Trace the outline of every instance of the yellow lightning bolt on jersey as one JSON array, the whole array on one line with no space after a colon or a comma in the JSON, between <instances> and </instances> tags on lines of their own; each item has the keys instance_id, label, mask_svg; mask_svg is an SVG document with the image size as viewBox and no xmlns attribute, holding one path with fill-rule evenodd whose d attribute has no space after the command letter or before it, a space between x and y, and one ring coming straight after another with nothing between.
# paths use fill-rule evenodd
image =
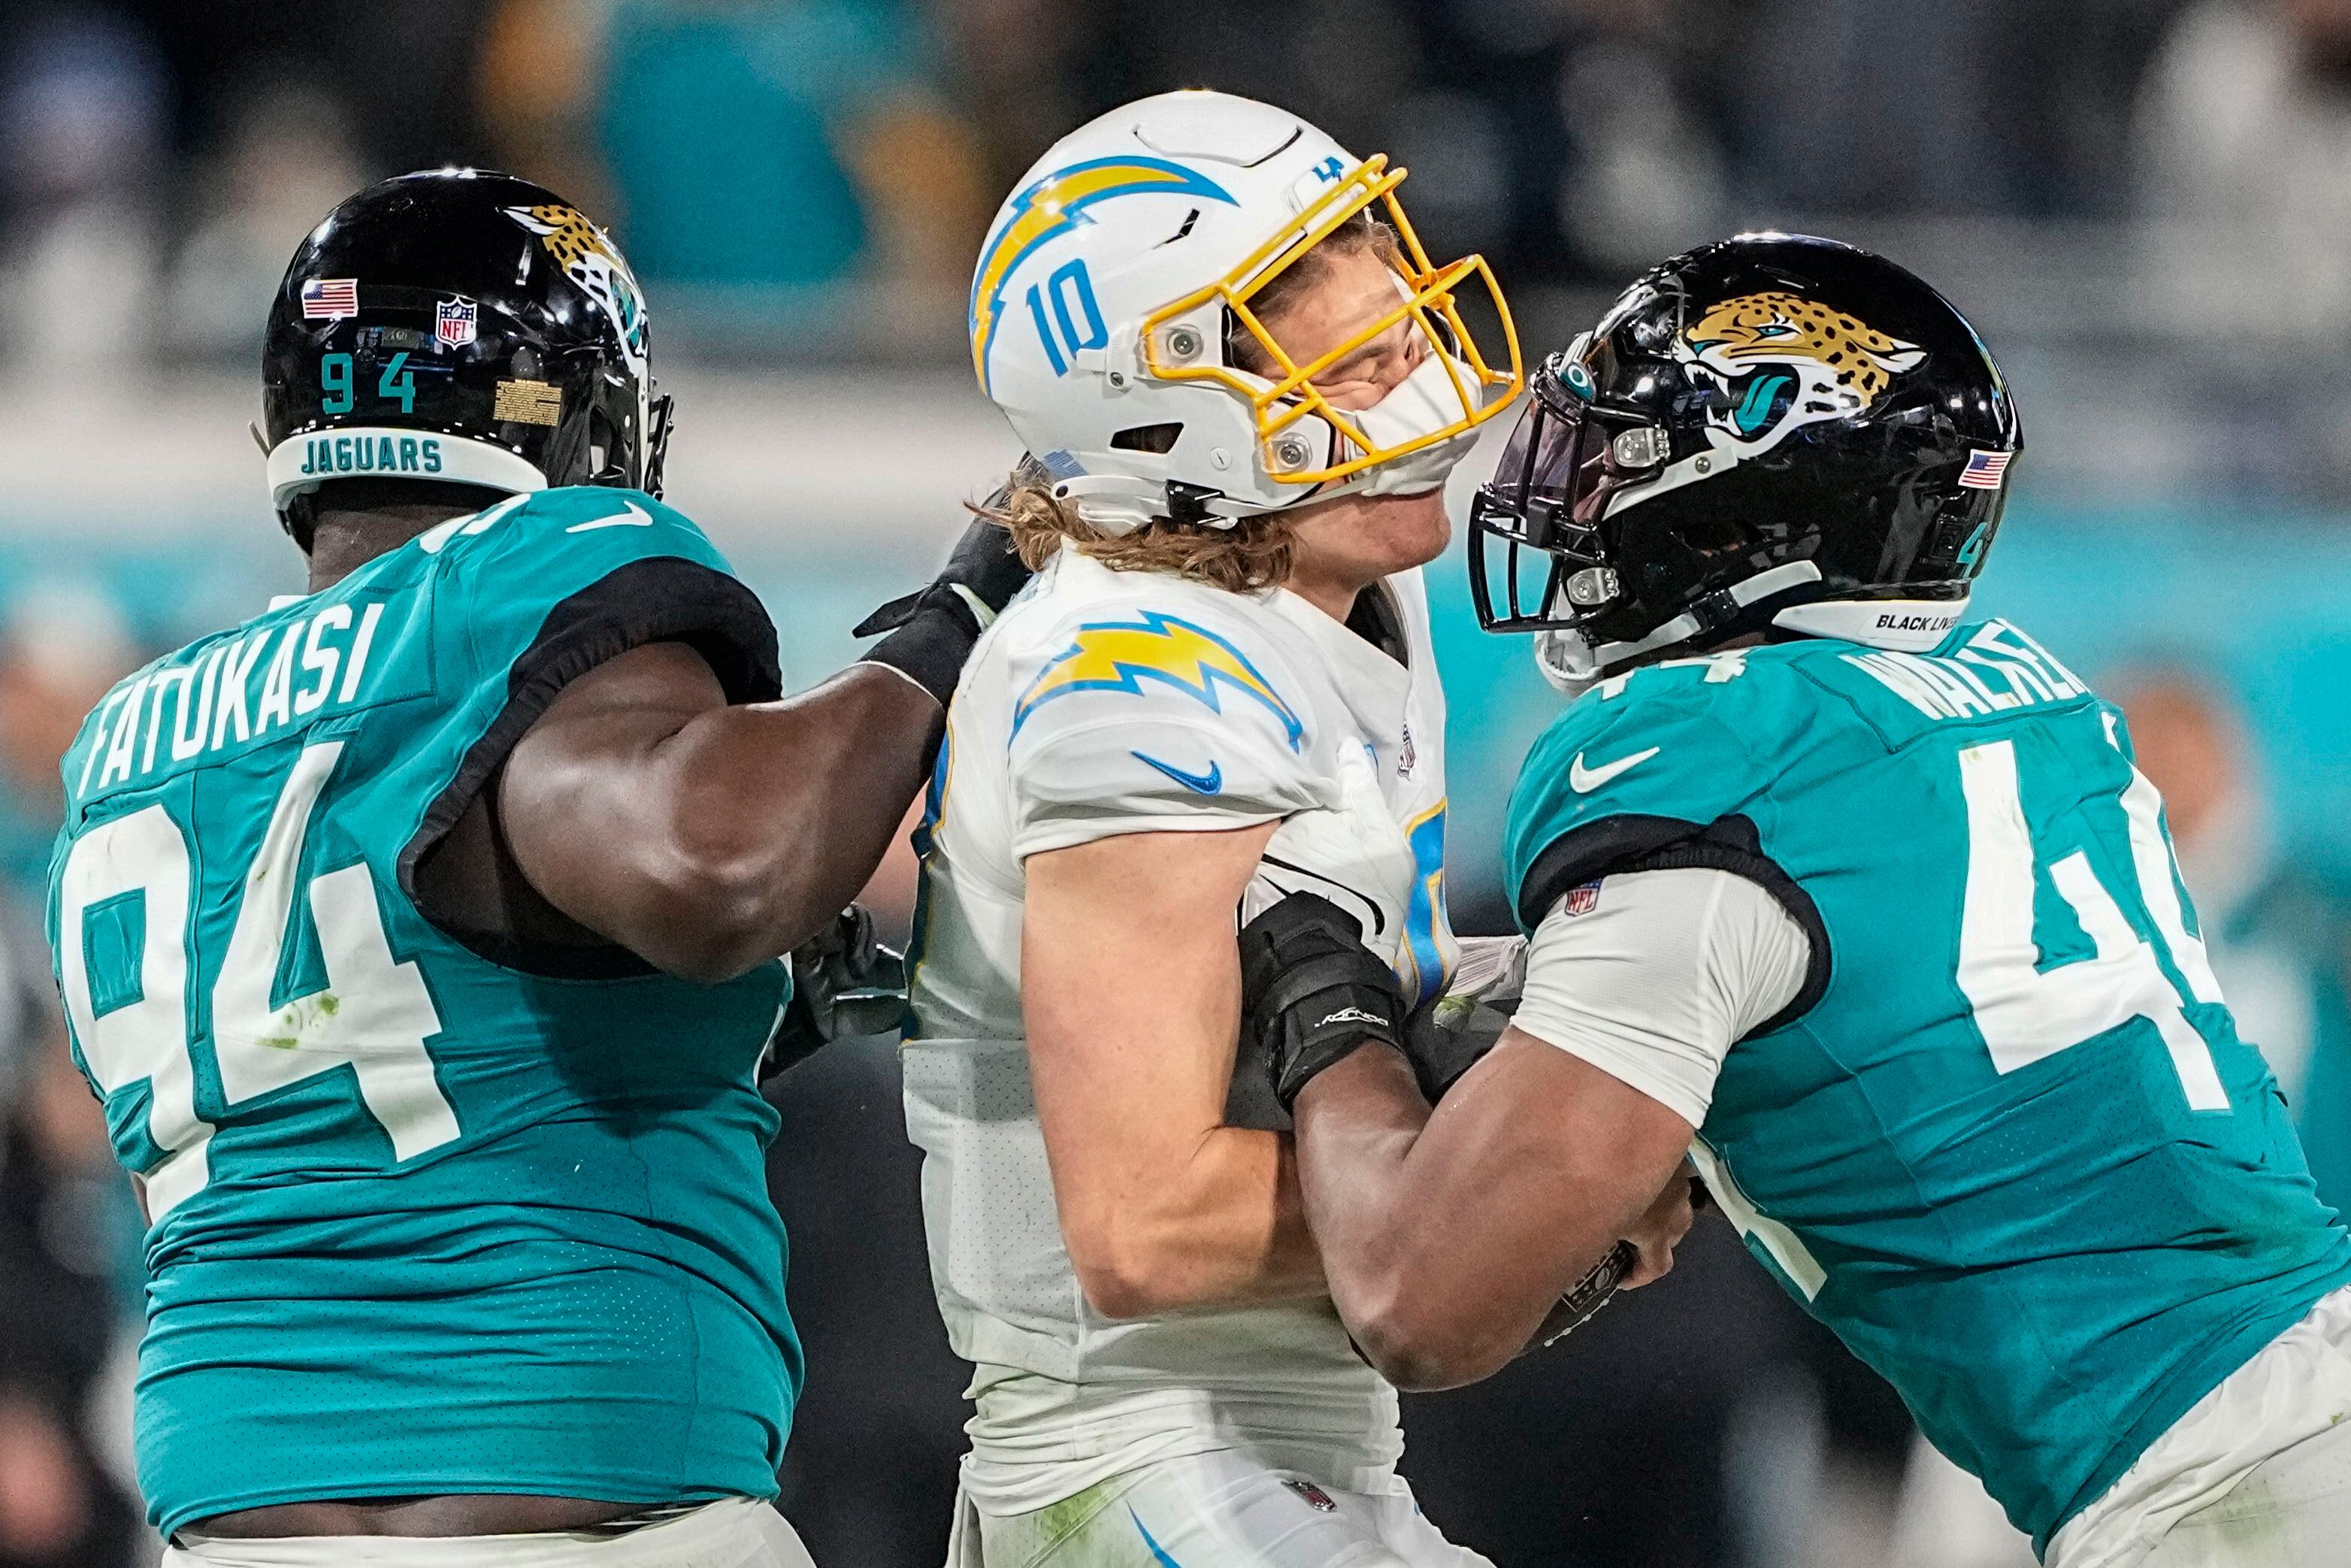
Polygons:
<instances>
[{"instance_id":1,"label":"yellow lightning bolt on jersey","mask_svg":"<svg viewBox=\"0 0 2351 1568\"><path fill-rule=\"evenodd\" d=\"M1221 713L1220 687L1228 687L1260 704L1279 720L1292 751L1301 748L1304 725L1249 659L1230 642L1191 622L1147 610L1136 622L1093 622L1080 627L1071 646L1044 668L1016 702L1012 729L1015 735L1029 713L1047 700L1081 691L1119 691L1140 695L1144 680L1167 685Z\"/></svg>"},{"instance_id":2,"label":"yellow lightning bolt on jersey","mask_svg":"<svg viewBox=\"0 0 2351 1568\"><path fill-rule=\"evenodd\" d=\"M1002 313L1004 287L1014 269L1040 245L1086 221L1084 209L1116 196L1144 193L1180 193L1234 204L1234 198L1207 177L1180 164L1145 157L1098 159L1054 172L1013 198L1010 215L987 240L975 276L968 320L976 370L985 392L989 384L988 354Z\"/></svg>"}]
</instances>

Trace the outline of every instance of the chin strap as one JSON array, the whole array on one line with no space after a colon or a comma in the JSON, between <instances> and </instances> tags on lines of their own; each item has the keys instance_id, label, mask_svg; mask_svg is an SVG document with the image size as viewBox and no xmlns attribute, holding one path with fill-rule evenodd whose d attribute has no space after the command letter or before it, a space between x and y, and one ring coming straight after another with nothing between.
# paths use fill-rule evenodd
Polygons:
<instances>
[{"instance_id":1,"label":"chin strap","mask_svg":"<svg viewBox=\"0 0 2351 1568\"><path fill-rule=\"evenodd\" d=\"M1166 483L1120 474L1084 474L1056 481L1050 491L1055 499L1070 503L1081 521L1110 537L1122 537L1165 517L1168 511Z\"/></svg>"},{"instance_id":2,"label":"chin strap","mask_svg":"<svg viewBox=\"0 0 2351 1568\"><path fill-rule=\"evenodd\" d=\"M1272 515L1290 507L1259 507L1218 491L1191 489L1173 481L1154 481L1133 476L1105 474L1080 476L1056 483L1051 492L1056 499L1071 503L1080 519L1109 537L1122 537L1155 522L1173 520L1227 530L1248 517ZM1303 492L1290 507L1329 497L1333 488L1321 487Z\"/></svg>"},{"instance_id":3,"label":"chin strap","mask_svg":"<svg viewBox=\"0 0 2351 1568\"><path fill-rule=\"evenodd\" d=\"M1796 561L1765 570L1720 591L1635 642L1595 643L1579 631L1554 629L1537 634L1535 653L1538 670L1554 688L1573 695L1635 658L1688 641L1732 622L1739 612L1776 594L1823 580L1819 568L1812 561Z\"/></svg>"},{"instance_id":4,"label":"chin strap","mask_svg":"<svg viewBox=\"0 0 2351 1568\"><path fill-rule=\"evenodd\" d=\"M1926 653L1938 646L1969 614L1971 594L1946 600L1893 599L1817 600L1784 608L1771 617L1771 625L1802 635L1838 640L1896 652ZM1534 648L1538 670L1552 687L1573 697L1621 668L1626 662L1702 633L1706 630L1696 614L1684 614L1635 643L1594 644L1573 631L1553 630L1538 633ZM1802 580L1818 580L1819 571L1807 562L1781 567L1735 586L1729 593L1743 607Z\"/></svg>"}]
</instances>

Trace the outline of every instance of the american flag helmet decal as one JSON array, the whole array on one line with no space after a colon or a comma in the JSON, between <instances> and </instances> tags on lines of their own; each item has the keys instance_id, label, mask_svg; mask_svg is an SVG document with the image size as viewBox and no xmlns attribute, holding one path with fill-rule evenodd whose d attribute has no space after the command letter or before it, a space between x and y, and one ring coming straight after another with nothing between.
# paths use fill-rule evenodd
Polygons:
<instances>
[{"instance_id":1,"label":"american flag helmet decal","mask_svg":"<svg viewBox=\"0 0 2351 1568\"><path fill-rule=\"evenodd\" d=\"M2006 467L2015 454L1978 449L1971 452L1957 482L1963 487L1997 490L2002 486Z\"/></svg>"},{"instance_id":2,"label":"american flag helmet decal","mask_svg":"<svg viewBox=\"0 0 2351 1568\"><path fill-rule=\"evenodd\" d=\"M358 281L354 278L308 279L302 284L300 294L303 315L306 319L336 319L355 317L359 312L357 295Z\"/></svg>"}]
</instances>

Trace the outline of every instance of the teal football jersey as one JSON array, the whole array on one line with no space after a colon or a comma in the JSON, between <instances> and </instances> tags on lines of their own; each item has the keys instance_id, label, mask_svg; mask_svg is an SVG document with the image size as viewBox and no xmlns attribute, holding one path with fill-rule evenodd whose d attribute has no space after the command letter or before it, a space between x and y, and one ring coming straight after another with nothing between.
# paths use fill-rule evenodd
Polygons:
<instances>
[{"instance_id":1,"label":"teal football jersey","mask_svg":"<svg viewBox=\"0 0 2351 1568\"><path fill-rule=\"evenodd\" d=\"M736 701L778 695L775 632L760 606L692 523L642 493L575 487L512 499L387 552L332 586L173 653L125 680L95 709L62 763L68 809L52 864L48 923L75 1051L148 1206L149 1318L137 1385L141 1483L162 1531L227 1511L305 1500L496 1491L652 1502L772 1494L801 1367L783 1292L785 1238L764 1186L763 1153L778 1123L754 1078L789 985L780 962L719 987L674 980L613 947L524 952L451 934L417 910L413 873L564 684L632 644L672 639L700 649Z\"/></svg>"},{"instance_id":2,"label":"teal football jersey","mask_svg":"<svg viewBox=\"0 0 2351 1568\"><path fill-rule=\"evenodd\" d=\"M1929 656L1819 639L1644 668L1583 695L1538 741L1510 805L1505 861L1520 918L1531 928L1561 896L1625 866L1721 865L1770 887L1813 937L1813 972L1792 1007L1730 1048L1693 1154L1725 1211L1782 1283L1900 1392L1929 1438L1985 1484L2038 1544L2098 1495L2198 1400L2351 1274L2351 1239L2317 1198L2276 1086L2256 1050L2241 1040L2206 960L2153 788L2136 771L2121 716L2014 627L1997 621L1959 628Z\"/></svg>"}]
</instances>

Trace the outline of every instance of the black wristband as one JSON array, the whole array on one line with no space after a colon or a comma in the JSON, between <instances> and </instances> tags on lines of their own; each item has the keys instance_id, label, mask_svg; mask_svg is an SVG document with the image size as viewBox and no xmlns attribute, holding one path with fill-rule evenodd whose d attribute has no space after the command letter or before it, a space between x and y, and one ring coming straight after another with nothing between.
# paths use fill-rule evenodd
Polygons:
<instances>
[{"instance_id":1,"label":"black wristband","mask_svg":"<svg viewBox=\"0 0 2351 1568\"><path fill-rule=\"evenodd\" d=\"M1384 972L1377 980L1367 979L1349 959L1335 956L1293 970L1276 989L1278 1014L1271 1022L1278 1034L1270 1043L1270 1065L1275 1094L1286 1111L1293 1111L1297 1096L1310 1080L1364 1046L1381 1042L1401 1051L1401 1011L1393 978Z\"/></svg>"},{"instance_id":2,"label":"black wristband","mask_svg":"<svg viewBox=\"0 0 2351 1568\"><path fill-rule=\"evenodd\" d=\"M950 701L963 668L978 639L980 629L976 612L952 589L935 584L923 592L911 614L862 657L861 661L880 664L899 671L933 695L944 708Z\"/></svg>"},{"instance_id":3,"label":"black wristband","mask_svg":"<svg viewBox=\"0 0 2351 1568\"><path fill-rule=\"evenodd\" d=\"M1314 894L1293 894L1249 922L1240 932L1244 1028L1259 1044L1276 1096L1286 1111L1310 1079L1368 1043L1384 1042L1402 1051L1405 1011L1399 988L1386 964L1362 945L1360 922Z\"/></svg>"}]
</instances>

